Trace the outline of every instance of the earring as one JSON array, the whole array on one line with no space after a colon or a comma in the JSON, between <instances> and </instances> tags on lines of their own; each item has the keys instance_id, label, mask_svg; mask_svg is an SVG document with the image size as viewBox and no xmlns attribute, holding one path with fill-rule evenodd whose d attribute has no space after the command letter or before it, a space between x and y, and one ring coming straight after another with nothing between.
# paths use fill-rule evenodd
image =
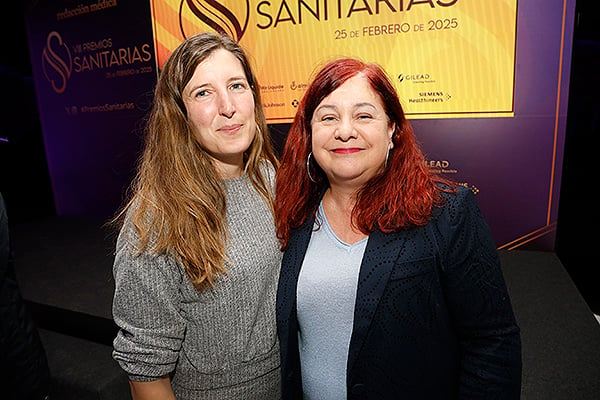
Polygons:
<instances>
[{"instance_id":1,"label":"earring","mask_svg":"<svg viewBox=\"0 0 600 400\"><path fill-rule=\"evenodd\" d=\"M306 164L307 173L309 178L313 183L317 183L317 182L313 177L310 171L310 161L312 154L312 150L308 155L307 159Z\"/></svg>"},{"instance_id":2,"label":"earring","mask_svg":"<svg viewBox=\"0 0 600 400\"><path fill-rule=\"evenodd\" d=\"M392 149L392 143L391 141L388 145L388 147L387 151L384 165L384 169L387 168L388 161L391 149Z\"/></svg>"}]
</instances>

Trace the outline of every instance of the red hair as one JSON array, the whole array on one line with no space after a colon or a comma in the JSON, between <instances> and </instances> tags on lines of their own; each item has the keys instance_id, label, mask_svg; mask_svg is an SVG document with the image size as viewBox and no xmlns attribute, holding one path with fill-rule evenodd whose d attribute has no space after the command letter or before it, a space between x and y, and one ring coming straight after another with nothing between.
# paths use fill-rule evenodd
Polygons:
<instances>
[{"instance_id":1,"label":"red hair","mask_svg":"<svg viewBox=\"0 0 600 400\"><path fill-rule=\"evenodd\" d=\"M371 178L357 194L357 200L353 210L353 221L365 235L377 229L386 233L415 226L423 226L429 221L434 206L440 206L444 203L441 192L451 190L455 184L433 173L426 167L424 155L418 145L411 125L406 118L395 89L383 69L375 63L367 63L351 58L343 58L329 62L317 74L304 95L289 131L276 177L276 201L275 210L277 234L285 250L291 229L299 227L310 215L314 215L323 193L329 185L325 174L311 158L311 175L315 182L310 179L307 169L307 160L311 150L311 121L314 111L321 101L350 78L360 73L366 77L374 91L381 96L387 116L396 125L392 138L394 146L389 155L387 166L381 173Z\"/></svg>"}]
</instances>

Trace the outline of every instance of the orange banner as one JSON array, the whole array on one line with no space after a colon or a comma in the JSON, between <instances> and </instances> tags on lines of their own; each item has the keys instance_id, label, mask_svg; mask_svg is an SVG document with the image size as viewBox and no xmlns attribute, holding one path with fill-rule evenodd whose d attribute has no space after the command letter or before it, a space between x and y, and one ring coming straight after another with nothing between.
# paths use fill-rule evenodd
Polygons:
<instances>
[{"instance_id":1,"label":"orange banner","mask_svg":"<svg viewBox=\"0 0 600 400\"><path fill-rule=\"evenodd\" d=\"M225 32L239 41L251 56L261 87L266 116L269 123L291 122L297 106L311 77L323 63L336 56L352 56L381 64L392 78L408 116L413 119L422 118L513 117L517 0L282 0L237 1L191 0L151 0L157 61L159 69L172 50L185 38L196 32L209 30Z\"/></svg>"}]
</instances>

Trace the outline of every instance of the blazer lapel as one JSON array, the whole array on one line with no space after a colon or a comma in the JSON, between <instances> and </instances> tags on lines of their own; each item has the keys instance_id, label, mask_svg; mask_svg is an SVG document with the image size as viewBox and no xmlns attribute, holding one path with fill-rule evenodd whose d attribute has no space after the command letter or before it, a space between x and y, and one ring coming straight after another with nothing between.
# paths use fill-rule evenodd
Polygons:
<instances>
[{"instance_id":1,"label":"blazer lapel","mask_svg":"<svg viewBox=\"0 0 600 400\"><path fill-rule=\"evenodd\" d=\"M282 317L291 321L295 321L296 293L297 283L299 274L311 236L311 232L314 222L314 218L308 218L303 225L293 231L282 261L280 279L279 277L278 312ZM290 335L296 335L296 332L289 332Z\"/></svg>"},{"instance_id":2,"label":"blazer lapel","mask_svg":"<svg viewBox=\"0 0 600 400\"><path fill-rule=\"evenodd\" d=\"M385 234L377 230L370 234L361 265L360 270L354 316L353 329L348 358L348 372L352 371L355 362L360 352L382 295L405 239L401 232Z\"/></svg>"}]
</instances>

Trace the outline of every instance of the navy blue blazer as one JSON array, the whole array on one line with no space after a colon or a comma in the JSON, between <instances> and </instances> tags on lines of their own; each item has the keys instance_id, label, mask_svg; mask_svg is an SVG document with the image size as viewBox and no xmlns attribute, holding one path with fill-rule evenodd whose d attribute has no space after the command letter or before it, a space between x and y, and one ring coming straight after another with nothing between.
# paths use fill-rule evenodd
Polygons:
<instances>
[{"instance_id":1,"label":"navy blue blazer","mask_svg":"<svg viewBox=\"0 0 600 400\"><path fill-rule=\"evenodd\" d=\"M436 208L431 221L425 226L386 234L377 230L370 234L360 269L347 367L347 399L409 399L519 399L521 383L521 348L520 331L515 319L494 241L470 190L461 186L456 194L446 194L447 202L443 208ZM277 297L277 321L281 350L283 399L302 399L301 370L298 347L298 324L296 310L296 289L299 273L311 235L314 219L309 218L300 228L293 230L283 259Z\"/></svg>"}]
</instances>

